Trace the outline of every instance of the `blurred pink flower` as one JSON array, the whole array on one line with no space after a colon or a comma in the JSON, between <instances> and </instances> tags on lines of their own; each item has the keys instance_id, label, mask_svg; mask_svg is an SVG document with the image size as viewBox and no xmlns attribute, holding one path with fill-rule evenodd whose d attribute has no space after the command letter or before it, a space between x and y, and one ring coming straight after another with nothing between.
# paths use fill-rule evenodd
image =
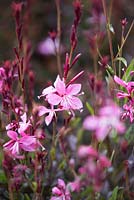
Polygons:
<instances>
[{"instance_id":1,"label":"blurred pink flower","mask_svg":"<svg viewBox=\"0 0 134 200\"><path fill-rule=\"evenodd\" d=\"M95 133L96 137L99 141L103 141L111 131L113 127L118 133L123 133L125 129L124 124L120 121L120 117L121 111L119 107L113 103L110 103L110 104L100 109L99 114L99 116L88 116L84 121L83 125L85 129L93 131L95 130Z\"/></svg>"},{"instance_id":2,"label":"blurred pink flower","mask_svg":"<svg viewBox=\"0 0 134 200\"><path fill-rule=\"evenodd\" d=\"M9 152L15 157L19 156L20 155L20 151L22 150L27 151L31 151L29 152L35 151L38 146L40 146L40 144L36 138L35 136L30 136L26 134L23 132L19 133L21 134L19 136L18 133L14 131L10 131L12 130L8 131L7 132L8 137L11 139L9 142L5 143L3 147L5 148L3 149Z\"/></svg>"},{"instance_id":3,"label":"blurred pink flower","mask_svg":"<svg viewBox=\"0 0 134 200\"><path fill-rule=\"evenodd\" d=\"M51 199L49 200L71 200L71 195L69 190L68 187L67 187L62 179L58 179L58 183L57 186L52 188L52 194L55 196L51 197Z\"/></svg>"},{"instance_id":4,"label":"blurred pink flower","mask_svg":"<svg viewBox=\"0 0 134 200\"><path fill-rule=\"evenodd\" d=\"M81 188L83 188L87 186L92 186L95 191L100 191L103 185L106 175L106 169L110 167L111 165L111 161L104 155L100 153L94 148L91 146L81 145L78 149L77 155L80 160L80 167L79 167L77 176L74 181L69 183L68 186L72 192L80 192Z\"/></svg>"},{"instance_id":5,"label":"blurred pink flower","mask_svg":"<svg viewBox=\"0 0 134 200\"><path fill-rule=\"evenodd\" d=\"M89 146L81 145L78 150L78 154L79 158L87 158L88 156L92 156L97 158L98 156L98 152L91 146Z\"/></svg>"},{"instance_id":6,"label":"blurred pink flower","mask_svg":"<svg viewBox=\"0 0 134 200\"><path fill-rule=\"evenodd\" d=\"M49 56L50 55L55 55L57 50L59 49L59 40L57 38L53 41L50 37L47 37L47 38L39 43L38 48L38 52L42 54L43 55ZM63 46L60 47L61 51L62 53L63 51Z\"/></svg>"},{"instance_id":7,"label":"blurred pink flower","mask_svg":"<svg viewBox=\"0 0 134 200\"><path fill-rule=\"evenodd\" d=\"M47 100L49 104L54 105L59 105L62 109L69 110L78 110L82 108L83 106L81 101L77 96L81 95L79 93L81 89L81 84L70 84L67 86L66 87L65 83L63 79L62 81L58 74L55 82L54 83L54 87L52 86L50 86L46 88L42 91L42 95L39 97L46 96L46 100Z\"/></svg>"}]
</instances>

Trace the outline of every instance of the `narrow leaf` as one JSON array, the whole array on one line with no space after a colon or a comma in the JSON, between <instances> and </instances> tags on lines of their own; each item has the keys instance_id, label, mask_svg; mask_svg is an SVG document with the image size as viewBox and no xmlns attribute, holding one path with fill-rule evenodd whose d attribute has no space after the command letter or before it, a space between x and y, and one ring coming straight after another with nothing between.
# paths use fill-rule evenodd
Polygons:
<instances>
[{"instance_id":1,"label":"narrow leaf","mask_svg":"<svg viewBox=\"0 0 134 200\"><path fill-rule=\"evenodd\" d=\"M94 111L93 107L88 103L90 102L86 102L86 106L91 115L94 115Z\"/></svg>"},{"instance_id":2,"label":"narrow leaf","mask_svg":"<svg viewBox=\"0 0 134 200\"><path fill-rule=\"evenodd\" d=\"M134 59L132 59L129 65L126 70L126 71L123 76L122 79L127 82L131 81L132 77L131 75L130 77L130 72L134 70Z\"/></svg>"},{"instance_id":3,"label":"narrow leaf","mask_svg":"<svg viewBox=\"0 0 134 200\"><path fill-rule=\"evenodd\" d=\"M113 191L112 194L112 195L109 200L117 200L117 196L119 188L120 187L116 186Z\"/></svg>"},{"instance_id":4,"label":"narrow leaf","mask_svg":"<svg viewBox=\"0 0 134 200\"><path fill-rule=\"evenodd\" d=\"M116 61L121 61L125 66L126 67L127 67L127 63L126 59L122 57L119 57L114 60Z\"/></svg>"}]
</instances>

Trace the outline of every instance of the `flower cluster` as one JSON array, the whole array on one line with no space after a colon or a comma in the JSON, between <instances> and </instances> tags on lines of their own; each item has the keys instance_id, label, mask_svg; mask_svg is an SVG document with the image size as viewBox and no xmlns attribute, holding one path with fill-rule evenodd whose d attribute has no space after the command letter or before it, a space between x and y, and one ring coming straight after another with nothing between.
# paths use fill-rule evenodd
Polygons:
<instances>
[{"instance_id":1,"label":"flower cluster","mask_svg":"<svg viewBox=\"0 0 134 200\"><path fill-rule=\"evenodd\" d=\"M71 200L71 195L69 189L66 185L62 179L58 179L58 183L57 186L53 187L52 189L52 193L53 195L50 200Z\"/></svg>"},{"instance_id":2,"label":"flower cluster","mask_svg":"<svg viewBox=\"0 0 134 200\"><path fill-rule=\"evenodd\" d=\"M62 80L59 75L58 75L54 83L54 87L52 86L50 86L44 89L39 97L45 97L45 99L50 105L50 109L49 109L44 106L40 106L39 109L39 116L41 116L45 114L49 114L48 115L45 119L46 124L49 125L54 117L56 112L65 110L68 111L73 112L73 110L81 110L83 106L82 102L81 101L78 97L80 95L81 85L82 84L66 84L63 78L63 80ZM54 107L57 106L57 108Z\"/></svg>"},{"instance_id":3,"label":"flower cluster","mask_svg":"<svg viewBox=\"0 0 134 200\"><path fill-rule=\"evenodd\" d=\"M121 134L123 133L125 129L124 124L120 121L120 117L121 111L119 107L115 104L112 102L110 103L104 107L102 107L99 111L99 116L89 116L85 119L83 124L84 128L88 130L95 131L95 135L97 139L97 140L102 141L105 139L108 134L110 134L112 129L114 128L117 132Z\"/></svg>"},{"instance_id":4,"label":"flower cluster","mask_svg":"<svg viewBox=\"0 0 134 200\"><path fill-rule=\"evenodd\" d=\"M123 108L125 111L122 116L122 118L126 118L129 117L131 122L133 122L134 118L134 99L133 95L134 91L134 83L133 81L127 82L126 82L118 77L116 76L114 76L114 78L115 82L124 88L125 88L126 91L125 92L123 91L119 91L117 94L117 98L121 99L121 98L125 99L123 98L127 99L127 101L124 105Z\"/></svg>"},{"instance_id":5,"label":"flower cluster","mask_svg":"<svg viewBox=\"0 0 134 200\"><path fill-rule=\"evenodd\" d=\"M81 189L82 188L88 185L92 185L95 191L100 191L101 187L102 189L103 182L105 178L106 175L104 170L111 166L111 162L110 161L106 156L101 154L102 153L96 152L98 151L91 146L87 146L83 145L79 147L78 152L78 156L81 162L81 167L78 169L79 175L75 180L75 181L69 184L71 188L72 191L78 191L78 193Z\"/></svg>"},{"instance_id":6,"label":"flower cluster","mask_svg":"<svg viewBox=\"0 0 134 200\"><path fill-rule=\"evenodd\" d=\"M4 144L4 150L8 152L10 154L16 158L22 158L24 157L19 154L23 151L27 151L32 152L36 150L39 146L41 146L40 142L38 140L35 135L30 135L27 130L28 130L29 126L31 126L30 120L27 121L26 113L25 112L21 118L23 120L19 122L13 122L10 124L6 126L8 136L11 140Z\"/></svg>"}]
</instances>

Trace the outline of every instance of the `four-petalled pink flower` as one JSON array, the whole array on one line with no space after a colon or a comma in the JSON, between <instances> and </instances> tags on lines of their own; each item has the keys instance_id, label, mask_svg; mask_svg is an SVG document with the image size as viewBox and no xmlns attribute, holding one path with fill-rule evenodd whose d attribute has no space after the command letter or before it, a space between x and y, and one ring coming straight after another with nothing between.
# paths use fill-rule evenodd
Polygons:
<instances>
[{"instance_id":1,"label":"four-petalled pink flower","mask_svg":"<svg viewBox=\"0 0 134 200\"><path fill-rule=\"evenodd\" d=\"M79 93L81 89L81 84L72 84L66 85L63 79L62 81L58 74L55 82L54 83L54 87L52 86L50 86L46 88L42 91L42 95L39 97L46 96L46 99L50 105L52 105L57 106L57 105L61 108L65 110L78 110L82 109L83 105L81 101L78 97L81 94Z\"/></svg>"},{"instance_id":2,"label":"four-petalled pink flower","mask_svg":"<svg viewBox=\"0 0 134 200\"><path fill-rule=\"evenodd\" d=\"M11 130L7 131L7 133L8 136L11 140L4 144L4 150L10 153L15 157L19 157L22 150L31 152L35 151L38 146L40 146L40 144L38 140L37 140L35 136L31 136L26 134L23 132L22 131L19 135L17 132Z\"/></svg>"}]
</instances>

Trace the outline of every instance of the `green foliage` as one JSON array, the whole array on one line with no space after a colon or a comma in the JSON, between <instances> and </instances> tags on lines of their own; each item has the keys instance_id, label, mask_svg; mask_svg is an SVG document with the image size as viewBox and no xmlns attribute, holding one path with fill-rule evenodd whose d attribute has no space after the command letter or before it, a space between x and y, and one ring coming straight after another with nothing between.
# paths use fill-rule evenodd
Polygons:
<instances>
[{"instance_id":1,"label":"green foliage","mask_svg":"<svg viewBox=\"0 0 134 200\"><path fill-rule=\"evenodd\" d=\"M129 65L126 70L126 71L123 76L122 79L127 82L131 81L132 77L131 75L130 77L130 72L133 71L134 71L134 59L132 59Z\"/></svg>"},{"instance_id":2,"label":"green foliage","mask_svg":"<svg viewBox=\"0 0 134 200\"><path fill-rule=\"evenodd\" d=\"M119 192L119 188L120 187L116 186L113 191L112 194L112 195L109 200L117 200L118 190Z\"/></svg>"},{"instance_id":3,"label":"green foliage","mask_svg":"<svg viewBox=\"0 0 134 200\"><path fill-rule=\"evenodd\" d=\"M116 61L121 61L125 66L126 67L127 67L127 63L126 59L122 57L119 57L114 60Z\"/></svg>"},{"instance_id":4,"label":"green foliage","mask_svg":"<svg viewBox=\"0 0 134 200\"><path fill-rule=\"evenodd\" d=\"M88 110L91 115L94 115L94 110L92 106L91 106L89 102L86 102L86 106Z\"/></svg>"},{"instance_id":5,"label":"green foliage","mask_svg":"<svg viewBox=\"0 0 134 200\"><path fill-rule=\"evenodd\" d=\"M129 144L133 142L131 141L134 141L134 133L133 135L134 129L134 124L133 124L130 126L129 127L126 132L125 137L125 138L128 142Z\"/></svg>"}]
</instances>

